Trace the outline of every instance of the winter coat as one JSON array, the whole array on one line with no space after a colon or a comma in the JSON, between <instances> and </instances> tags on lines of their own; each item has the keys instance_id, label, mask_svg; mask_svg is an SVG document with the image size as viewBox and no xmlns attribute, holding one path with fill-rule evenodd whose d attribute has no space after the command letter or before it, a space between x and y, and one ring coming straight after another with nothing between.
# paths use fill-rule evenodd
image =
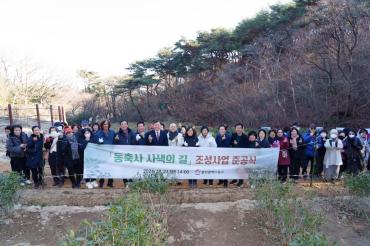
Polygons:
<instances>
[{"instance_id":1,"label":"winter coat","mask_svg":"<svg viewBox=\"0 0 370 246\"><path fill-rule=\"evenodd\" d=\"M283 136L282 138L278 139L279 143L280 150L279 153L278 165L281 166L286 166L290 165L290 161L289 148L290 147L289 142L287 137Z\"/></svg>"},{"instance_id":2,"label":"winter coat","mask_svg":"<svg viewBox=\"0 0 370 246\"><path fill-rule=\"evenodd\" d=\"M258 143L258 148L269 148L271 147L269 142L267 138L265 138L261 141L258 137L257 141Z\"/></svg>"},{"instance_id":3,"label":"winter coat","mask_svg":"<svg viewBox=\"0 0 370 246\"><path fill-rule=\"evenodd\" d=\"M222 136L219 134L217 134L215 140L218 148L219 147L226 148L231 147L231 135L227 133L225 135L225 139L222 139Z\"/></svg>"},{"instance_id":4,"label":"winter coat","mask_svg":"<svg viewBox=\"0 0 370 246\"><path fill-rule=\"evenodd\" d=\"M147 145L158 146L168 146L168 142L167 133L168 132L160 130L159 133L159 138L158 140L156 134L155 130L153 130L149 132L148 133L146 136L146 143ZM149 136L151 136L152 140L150 143L149 139Z\"/></svg>"},{"instance_id":5,"label":"winter coat","mask_svg":"<svg viewBox=\"0 0 370 246\"><path fill-rule=\"evenodd\" d=\"M198 137L199 143L199 147L217 147L217 144L214 137L213 137L211 133L208 133L206 137L204 137L201 133Z\"/></svg>"},{"instance_id":6,"label":"winter coat","mask_svg":"<svg viewBox=\"0 0 370 246\"><path fill-rule=\"evenodd\" d=\"M94 143L94 139L92 138L91 137L89 141L88 141L84 138L80 138L79 140L79 144L78 149L80 158L83 162L84 158L84 151L86 148L88 143Z\"/></svg>"},{"instance_id":7,"label":"winter coat","mask_svg":"<svg viewBox=\"0 0 370 246\"><path fill-rule=\"evenodd\" d=\"M325 143L327 139L327 138L324 139L320 136L318 136L317 139L317 146L316 144L317 152L317 156L321 156L321 157L325 156L326 149L325 147Z\"/></svg>"},{"instance_id":8,"label":"winter coat","mask_svg":"<svg viewBox=\"0 0 370 246\"><path fill-rule=\"evenodd\" d=\"M43 135L37 136L33 134L28 138L26 152L26 165L30 168L39 168L43 166L43 141L44 143ZM33 139L36 138L36 140Z\"/></svg>"},{"instance_id":9,"label":"winter coat","mask_svg":"<svg viewBox=\"0 0 370 246\"><path fill-rule=\"evenodd\" d=\"M311 136L310 133L310 129L303 137L304 142L306 146L305 149L305 155L309 157L314 157L315 155L315 147L316 137L315 135Z\"/></svg>"},{"instance_id":10,"label":"winter coat","mask_svg":"<svg viewBox=\"0 0 370 246\"><path fill-rule=\"evenodd\" d=\"M21 131L21 135L18 137L13 134L9 134L9 136L6 142L6 146L7 152L11 158L14 157L24 158L25 156L25 148L21 148L20 145L21 144L27 144L28 140L28 138L26 134L22 132Z\"/></svg>"},{"instance_id":11,"label":"winter coat","mask_svg":"<svg viewBox=\"0 0 370 246\"><path fill-rule=\"evenodd\" d=\"M326 141L324 147L325 145L326 150L324 158L324 164L326 167L327 168L331 165L343 165L343 163L341 155L341 151L343 148L343 144L341 140L339 139L335 140L329 139L327 140Z\"/></svg>"},{"instance_id":12,"label":"winter coat","mask_svg":"<svg viewBox=\"0 0 370 246\"><path fill-rule=\"evenodd\" d=\"M136 137L133 131L129 128L128 127L127 133L120 129L119 130L116 135L120 139L116 140L115 138L114 142L115 144L120 145L130 145L134 144L135 140L135 136Z\"/></svg>"},{"instance_id":13,"label":"winter coat","mask_svg":"<svg viewBox=\"0 0 370 246\"><path fill-rule=\"evenodd\" d=\"M167 135L168 141L168 146L183 146L184 140L184 138L181 133L177 133L177 135L174 139L170 140L170 134L168 131Z\"/></svg>"},{"instance_id":14,"label":"winter coat","mask_svg":"<svg viewBox=\"0 0 370 246\"><path fill-rule=\"evenodd\" d=\"M74 135L73 134L73 139L70 141L66 136L65 141L63 147L64 163L67 168L70 168L74 166L74 162L80 160L81 160L79 155L77 156L73 156L72 149L72 145L71 142L74 143L78 143L77 137Z\"/></svg>"},{"instance_id":15,"label":"winter coat","mask_svg":"<svg viewBox=\"0 0 370 246\"><path fill-rule=\"evenodd\" d=\"M189 136L185 136L184 141L184 146L187 147L199 147L199 143L198 143L199 141L197 136L194 135L190 137Z\"/></svg>"},{"instance_id":16,"label":"winter coat","mask_svg":"<svg viewBox=\"0 0 370 246\"><path fill-rule=\"evenodd\" d=\"M135 145L146 145L146 139L147 133L142 134L144 135L139 134L139 132L136 132L134 135L134 140L132 144Z\"/></svg>"},{"instance_id":17,"label":"winter coat","mask_svg":"<svg viewBox=\"0 0 370 246\"><path fill-rule=\"evenodd\" d=\"M343 145L343 147L346 157L347 162L347 166L356 166L360 168L358 169L362 169L361 164L362 157L361 152L361 151L363 147L359 138L355 137L352 139L348 137L344 140Z\"/></svg>"},{"instance_id":18,"label":"winter coat","mask_svg":"<svg viewBox=\"0 0 370 246\"><path fill-rule=\"evenodd\" d=\"M241 136L239 136L235 133L233 133L231 139L231 146L235 148L248 148L249 141L247 135L243 133ZM234 141L237 141L237 144L234 143Z\"/></svg>"},{"instance_id":19,"label":"winter coat","mask_svg":"<svg viewBox=\"0 0 370 246\"><path fill-rule=\"evenodd\" d=\"M95 134L95 138L98 144L114 144L115 133L114 131L110 129L107 133L102 130L100 130Z\"/></svg>"},{"instance_id":20,"label":"winter coat","mask_svg":"<svg viewBox=\"0 0 370 246\"><path fill-rule=\"evenodd\" d=\"M292 143L293 139L290 137L288 137L289 146L290 146L289 152L290 158L292 162L295 161L300 161L302 162L304 158L305 152L304 140L303 139L301 136L298 136L297 140L296 138L297 144L297 149L293 149Z\"/></svg>"}]
</instances>

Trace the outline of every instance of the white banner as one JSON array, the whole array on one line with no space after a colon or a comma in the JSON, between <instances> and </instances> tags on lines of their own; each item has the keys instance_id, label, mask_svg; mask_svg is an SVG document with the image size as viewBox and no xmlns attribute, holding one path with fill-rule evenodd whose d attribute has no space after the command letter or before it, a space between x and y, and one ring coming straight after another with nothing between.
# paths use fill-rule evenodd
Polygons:
<instances>
[{"instance_id":1,"label":"white banner","mask_svg":"<svg viewBox=\"0 0 370 246\"><path fill-rule=\"evenodd\" d=\"M152 173L160 171L168 178L179 179L247 179L251 173L259 173L264 172L275 173L277 167L279 148L263 148L259 149L239 148L220 148L198 147L139 146L129 145L98 145L89 143L85 150L84 161L84 178L115 178L115 179L143 177Z\"/></svg>"}]
</instances>

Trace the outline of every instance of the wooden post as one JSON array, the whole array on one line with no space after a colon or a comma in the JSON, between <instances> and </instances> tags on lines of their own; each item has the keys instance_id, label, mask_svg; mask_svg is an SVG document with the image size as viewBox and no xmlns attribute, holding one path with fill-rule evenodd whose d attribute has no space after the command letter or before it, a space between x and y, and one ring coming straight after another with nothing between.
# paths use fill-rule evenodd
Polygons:
<instances>
[{"instance_id":1,"label":"wooden post","mask_svg":"<svg viewBox=\"0 0 370 246\"><path fill-rule=\"evenodd\" d=\"M38 127L41 129L41 124L40 117L39 106L40 105L36 104L36 108L37 120Z\"/></svg>"},{"instance_id":2,"label":"wooden post","mask_svg":"<svg viewBox=\"0 0 370 246\"><path fill-rule=\"evenodd\" d=\"M11 104L8 104L8 109L9 123L11 125L13 125L13 117Z\"/></svg>"},{"instance_id":3,"label":"wooden post","mask_svg":"<svg viewBox=\"0 0 370 246\"><path fill-rule=\"evenodd\" d=\"M61 114L61 109L59 105L58 108L59 122L63 121L60 119L62 119Z\"/></svg>"},{"instance_id":4,"label":"wooden post","mask_svg":"<svg viewBox=\"0 0 370 246\"><path fill-rule=\"evenodd\" d=\"M64 123L65 121L65 115L64 110L64 106L61 107L62 111L62 119Z\"/></svg>"},{"instance_id":5,"label":"wooden post","mask_svg":"<svg viewBox=\"0 0 370 246\"><path fill-rule=\"evenodd\" d=\"M55 125L54 124L53 113L53 107L54 106L50 105L50 114L51 126Z\"/></svg>"}]
</instances>

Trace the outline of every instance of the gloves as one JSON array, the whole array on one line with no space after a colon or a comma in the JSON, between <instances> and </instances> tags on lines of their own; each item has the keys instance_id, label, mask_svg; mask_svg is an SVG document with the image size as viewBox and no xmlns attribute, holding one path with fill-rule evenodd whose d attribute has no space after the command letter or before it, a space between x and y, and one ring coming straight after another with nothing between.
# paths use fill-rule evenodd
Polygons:
<instances>
[{"instance_id":1,"label":"gloves","mask_svg":"<svg viewBox=\"0 0 370 246\"><path fill-rule=\"evenodd\" d=\"M199 146L200 145L198 141L196 144L196 146Z\"/></svg>"},{"instance_id":2,"label":"gloves","mask_svg":"<svg viewBox=\"0 0 370 246\"><path fill-rule=\"evenodd\" d=\"M139 141L141 138L142 137L138 134L136 134L136 141Z\"/></svg>"},{"instance_id":3,"label":"gloves","mask_svg":"<svg viewBox=\"0 0 370 246\"><path fill-rule=\"evenodd\" d=\"M187 147L188 145L188 144L185 140L183 145Z\"/></svg>"}]
</instances>

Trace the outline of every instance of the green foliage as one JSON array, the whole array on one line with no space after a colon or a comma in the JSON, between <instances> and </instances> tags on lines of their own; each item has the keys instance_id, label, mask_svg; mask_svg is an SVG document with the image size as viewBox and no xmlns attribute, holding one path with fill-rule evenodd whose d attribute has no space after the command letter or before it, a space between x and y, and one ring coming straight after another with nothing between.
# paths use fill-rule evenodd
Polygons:
<instances>
[{"instance_id":1,"label":"green foliage","mask_svg":"<svg viewBox=\"0 0 370 246\"><path fill-rule=\"evenodd\" d=\"M344 183L345 185L348 189L351 194L362 196L369 196L370 194L370 173L368 172L363 172L358 175L354 176L350 175L345 176Z\"/></svg>"},{"instance_id":2,"label":"green foliage","mask_svg":"<svg viewBox=\"0 0 370 246\"><path fill-rule=\"evenodd\" d=\"M95 245L148 245L167 245L168 232L167 231L167 218L163 203L158 206L154 205L150 194L160 194L161 201L168 189L169 182L164 178L162 173L158 172L154 174L145 176L144 178L133 182L130 186L130 192L124 197L113 203L110 207L105 220L100 222L93 222L85 221L81 224L83 229L77 233L70 231L59 245L64 246ZM142 192L149 192L149 196L143 195Z\"/></svg>"},{"instance_id":3,"label":"green foliage","mask_svg":"<svg viewBox=\"0 0 370 246\"><path fill-rule=\"evenodd\" d=\"M294 238L294 240L288 245L291 246L326 246L330 245L330 244L325 237L318 233L304 233L306 234L301 234Z\"/></svg>"},{"instance_id":4,"label":"green foliage","mask_svg":"<svg viewBox=\"0 0 370 246\"><path fill-rule=\"evenodd\" d=\"M107 214L107 219L98 223L83 221L84 230L77 234L70 232L67 236L59 245L64 246L91 245L139 245L167 245L167 236L166 221L163 221L161 216L145 205L139 193L135 192L129 194L125 197L120 199L113 204L111 206Z\"/></svg>"},{"instance_id":5,"label":"green foliage","mask_svg":"<svg viewBox=\"0 0 370 246\"><path fill-rule=\"evenodd\" d=\"M258 184L256 192L256 199L261 212L269 221L281 230L282 238L286 244L299 245L328 245L326 244L319 244L326 242L325 237L319 234L319 227L322 221L321 214L315 213L304 206L301 200L297 198L293 191L293 186L291 183L283 184L276 180L267 180ZM299 244L306 239L311 243L307 244Z\"/></svg>"},{"instance_id":6,"label":"green foliage","mask_svg":"<svg viewBox=\"0 0 370 246\"><path fill-rule=\"evenodd\" d=\"M165 179L162 172L155 172L155 173L148 175L146 175L142 178L134 180L134 182L130 185L130 189L133 191L140 192L142 191L157 194L165 194L168 190L169 186L171 182L170 180Z\"/></svg>"},{"instance_id":7,"label":"green foliage","mask_svg":"<svg viewBox=\"0 0 370 246\"><path fill-rule=\"evenodd\" d=\"M18 174L14 172L7 174L0 173L0 208L3 209L7 209L11 207L14 203L14 198L17 191L21 188L20 185L20 178L19 174Z\"/></svg>"}]
</instances>

